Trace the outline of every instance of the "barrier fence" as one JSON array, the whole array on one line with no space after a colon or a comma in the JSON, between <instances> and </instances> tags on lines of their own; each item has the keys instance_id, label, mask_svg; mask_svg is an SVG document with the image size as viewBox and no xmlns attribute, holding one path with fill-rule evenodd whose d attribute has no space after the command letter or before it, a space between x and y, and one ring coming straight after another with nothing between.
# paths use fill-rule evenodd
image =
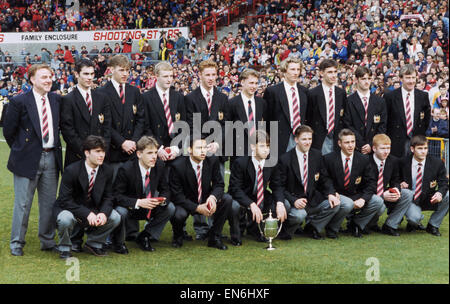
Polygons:
<instances>
[{"instance_id":1,"label":"barrier fence","mask_svg":"<svg viewBox=\"0 0 450 304\"><path fill-rule=\"evenodd\" d=\"M428 148L429 148L428 154L440 158L445 164L445 166L447 171L447 175L449 175L449 140L448 138L428 137L429 144Z\"/></svg>"}]
</instances>

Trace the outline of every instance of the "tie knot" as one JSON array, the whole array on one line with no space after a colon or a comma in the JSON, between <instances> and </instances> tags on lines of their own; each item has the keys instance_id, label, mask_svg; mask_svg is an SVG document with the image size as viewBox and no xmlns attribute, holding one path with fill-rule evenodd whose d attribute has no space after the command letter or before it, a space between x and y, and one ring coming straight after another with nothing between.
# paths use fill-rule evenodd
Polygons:
<instances>
[{"instance_id":1,"label":"tie knot","mask_svg":"<svg viewBox=\"0 0 450 304\"><path fill-rule=\"evenodd\" d=\"M305 161L307 158L307 154L304 154L303 157Z\"/></svg>"},{"instance_id":2,"label":"tie knot","mask_svg":"<svg viewBox=\"0 0 450 304\"><path fill-rule=\"evenodd\" d=\"M291 90L294 94L295 92L295 88L293 87L291 87Z\"/></svg>"},{"instance_id":3,"label":"tie knot","mask_svg":"<svg viewBox=\"0 0 450 304\"><path fill-rule=\"evenodd\" d=\"M349 161L350 159L350 157L346 157L346 161Z\"/></svg>"},{"instance_id":4,"label":"tie knot","mask_svg":"<svg viewBox=\"0 0 450 304\"><path fill-rule=\"evenodd\" d=\"M91 174L92 175L94 175L96 171L96 169L92 169Z\"/></svg>"},{"instance_id":5,"label":"tie knot","mask_svg":"<svg viewBox=\"0 0 450 304\"><path fill-rule=\"evenodd\" d=\"M150 174L150 172L148 171L146 171L146 178L148 178Z\"/></svg>"},{"instance_id":6,"label":"tie knot","mask_svg":"<svg viewBox=\"0 0 450 304\"><path fill-rule=\"evenodd\" d=\"M418 163L418 166L421 167L424 165L422 163Z\"/></svg>"},{"instance_id":7,"label":"tie knot","mask_svg":"<svg viewBox=\"0 0 450 304\"><path fill-rule=\"evenodd\" d=\"M42 95L41 100L44 104L46 101L46 100L44 96L43 97Z\"/></svg>"},{"instance_id":8,"label":"tie knot","mask_svg":"<svg viewBox=\"0 0 450 304\"><path fill-rule=\"evenodd\" d=\"M381 168L383 165L383 161L381 161L380 166Z\"/></svg>"},{"instance_id":9,"label":"tie knot","mask_svg":"<svg viewBox=\"0 0 450 304\"><path fill-rule=\"evenodd\" d=\"M200 171L201 167L200 165L197 165L197 170Z\"/></svg>"},{"instance_id":10,"label":"tie knot","mask_svg":"<svg viewBox=\"0 0 450 304\"><path fill-rule=\"evenodd\" d=\"M251 105L251 100L248 100L248 103L250 107Z\"/></svg>"}]
</instances>

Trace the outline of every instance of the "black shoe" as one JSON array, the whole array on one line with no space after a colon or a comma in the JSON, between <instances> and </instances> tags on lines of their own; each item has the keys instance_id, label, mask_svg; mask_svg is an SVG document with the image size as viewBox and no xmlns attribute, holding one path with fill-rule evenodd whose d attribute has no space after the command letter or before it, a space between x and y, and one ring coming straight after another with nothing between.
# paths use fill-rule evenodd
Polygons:
<instances>
[{"instance_id":1,"label":"black shoe","mask_svg":"<svg viewBox=\"0 0 450 304\"><path fill-rule=\"evenodd\" d=\"M183 231L183 235L182 237L184 241L193 241L193 237L190 235L185 231Z\"/></svg>"},{"instance_id":2,"label":"black shoe","mask_svg":"<svg viewBox=\"0 0 450 304\"><path fill-rule=\"evenodd\" d=\"M53 246L55 247L44 248L46 249L41 249L41 251L51 252L60 253L60 250L58 250L57 246Z\"/></svg>"},{"instance_id":3,"label":"black shoe","mask_svg":"<svg viewBox=\"0 0 450 304\"><path fill-rule=\"evenodd\" d=\"M427 232L435 236L441 236L441 234L439 230L439 228L435 227L430 224L428 224L426 228L426 232Z\"/></svg>"},{"instance_id":4,"label":"black shoe","mask_svg":"<svg viewBox=\"0 0 450 304\"><path fill-rule=\"evenodd\" d=\"M400 236L400 235L397 230L385 224L381 227L382 233L393 236Z\"/></svg>"},{"instance_id":5,"label":"black shoe","mask_svg":"<svg viewBox=\"0 0 450 304\"><path fill-rule=\"evenodd\" d=\"M123 243L121 244L116 244L112 246L115 253L122 254L128 254L129 252L125 244Z\"/></svg>"},{"instance_id":6,"label":"black shoe","mask_svg":"<svg viewBox=\"0 0 450 304\"><path fill-rule=\"evenodd\" d=\"M409 232L413 232L417 230L418 226L410 223L408 222L406 227L406 231Z\"/></svg>"},{"instance_id":7,"label":"black shoe","mask_svg":"<svg viewBox=\"0 0 450 304\"><path fill-rule=\"evenodd\" d=\"M87 244L85 244L84 247L86 250L96 256L103 257L103 256L107 256L107 252L101 248L97 248L90 246Z\"/></svg>"},{"instance_id":8,"label":"black shoe","mask_svg":"<svg viewBox=\"0 0 450 304\"><path fill-rule=\"evenodd\" d=\"M206 240L208 236L206 235L208 234L198 234L195 236L195 240L200 241Z\"/></svg>"},{"instance_id":9,"label":"black shoe","mask_svg":"<svg viewBox=\"0 0 450 304\"><path fill-rule=\"evenodd\" d=\"M357 238L361 238L363 237L362 233L362 229L357 225L354 223L350 223L349 228L350 231L352 235L353 236Z\"/></svg>"},{"instance_id":10,"label":"black shoe","mask_svg":"<svg viewBox=\"0 0 450 304\"><path fill-rule=\"evenodd\" d=\"M144 251L149 251L151 252L155 250L151 245L150 242L150 238L148 235L144 234L137 237L136 242L140 248Z\"/></svg>"},{"instance_id":11,"label":"black shoe","mask_svg":"<svg viewBox=\"0 0 450 304\"><path fill-rule=\"evenodd\" d=\"M297 230L293 233L296 235L303 235L304 233L304 229L303 231L302 227L301 227L297 228Z\"/></svg>"},{"instance_id":12,"label":"black shoe","mask_svg":"<svg viewBox=\"0 0 450 304\"><path fill-rule=\"evenodd\" d=\"M259 242L268 242L268 239L263 236L260 234L258 235L256 235L254 236L256 241Z\"/></svg>"},{"instance_id":13,"label":"black shoe","mask_svg":"<svg viewBox=\"0 0 450 304\"><path fill-rule=\"evenodd\" d=\"M72 243L71 250L72 251L77 253L81 253L82 251L82 247L81 243Z\"/></svg>"},{"instance_id":14,"label":"black shoe","mask_svg":"<svg viewBox=\"0 0 450 304\"><path fill-rule=\"evenodd\" d=\"M368 235L372 233L371 232L369 228L368 227L364 227L366 228L362 229L361 233L364 235Z\"/></svg>"},{"instance_id":15,"label":"black shoe","mask_svg":"<svg viewBox=\"0 0 450 304\"><path fill-rule=\"evenodd\" d=\"M308 233L310 237L311 237L316 240L321 240L323 239L322 235L318 232L316 228L310 224L307 224L305 227L304 231Z\"/></svg>"},{"instance_id":16,"label":"black shoe","mask_svg":"<svg viewBox=\"0 0 450 304\"><path fill-rule=\"evenodd\" d=\"M61 251L59 257L62 259L66 259L72 257L72 255L70 251Z\"/></svg>"},{"instance_id":17,"label":"black shoe","mask_svg":"<svg viewBox=\"0 0 450 304\"><path fill-rule=\"evenodd\" d=\"M13 248L15 249L11 249L11 255L16 256L22 256L24 255L23 250L22 248Z\"/></svg>"},{"instance_id":18,"label":"black shoe","mask_svg":"<svg viewBox=\"0 0 450 304\"><path fill-rule=\"evenodd\" d=\"M227 250L228 248L225 244L224 245L220 239L210 239L208 242L208 247L211 247L216 248L220 250Z\"/></svg>"},{"instance_id":19,"label":"black shoe","mask_svg":"<svg viewBox=\"0 0 450 304\"><path fill-rule=\"evenodd\" d=\"M424 231L427 229L420 223L418 224L416 229L420 231Z\"/></svg>"},{"instance_id":20,"label":"black shoe","mask_svg":"<svg viewBox=\"0 0 450 304\"><path fill-rule=\"evenodd\" d=\"M174 236L172 242L172 246L176 248L179 248L183 246L183 236L177 237Z\"/></svg>"},{"instance_id":21,"label":"black shoe","mask_svg":"<svg viewBox=\"0 0 450 304\"><path fill-rule=\"evenodd\" d=\"M103 244L102 248L103 248L104 251L113 249L113 244L108 242L108 243Z\"/></svg>"},{"instance_id":22,"label":"black shoe","mask_svg":"<svg viewBox=\"0 0 450 304\"><path fill-rule=\"evenodd\" d=\"M338 234L334 231L330 229L326 229L326 237L332 239L336 239L338 238Z\"/></svg>"},{"instance_id":23,"label":"black shoe","mask_svg":"<svg viewBox=\"0 0 450 304\"><path fill-rule=\"evenodd\" d=\"M239 239L233 239L233 237L230 241L233 246L240 246L242 245L242 241Z\"/></svg>"},{"instance_id":24,"label":"black shoe","mask_svg":"<svg viewBox=\"0 0 450 304\"><path fill-rule=\"evenodd\" d=\"M282 230L279 235L278 238L282 240L291 240L292 238L292 236L286 232L287 231Z\"/></svg>"}]
</instances>

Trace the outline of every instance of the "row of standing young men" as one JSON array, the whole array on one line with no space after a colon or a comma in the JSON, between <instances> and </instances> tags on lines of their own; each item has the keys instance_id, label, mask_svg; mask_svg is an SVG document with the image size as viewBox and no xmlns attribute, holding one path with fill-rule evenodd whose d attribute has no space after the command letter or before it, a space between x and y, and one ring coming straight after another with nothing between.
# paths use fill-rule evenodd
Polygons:
<instances>
[{"instance_id":1,"label":"row of standing young men","mask_svg":"<svg viewBox=\"0 0 450 304\"><path fill-rule=\"evenodd\" d=\"M375 227L377 218L384 210L384 203L397 206L397 212L391 213L382 229L388 234L397 235L397 227L407 210L408 230L421 229L421 208L439 209L437 221L429 221L428 231L439 236L439 226L448 210L447 184L443 164L427 158L421 192L416 199L417 173L406 175L402 187L388 176L384 177L384 189L398 189L377 197L379 175L367 172L372 155L374 135L387 133L392 141L392 155L403 159L409 150L412 136L424 134L430 118L430 108L426 94L414 88L417 75L413 67L407 66L401 72L402 87L385 96L384 100L369 93L371 71L360 67L355 72L358 91L347 98L345 92L337 86L337 63L331 60L324 60L319 68L323 84L308 91L296 82L303 64L294 58L287 58L280 67L284 81L267 89L263 98L256 97L259 74L251 69L243 71L240 78L241 94L230 100L216 89L217 67L213 62L205 61L199 65L201 86L185 97L171 88L174 73L169 63L159 63L156 68L157 82L156 87L141 96L138 89L128 84L129 63L126 57L117 54L109 62L113 78L102 88L91 90L94 74L92 65L87 61L76 64L77 88L62 98L49 92L50 70L38 66L30 72L33 90L12 100L5 117L4 135L12 150L7 166L14 174L15 199L10 247L12 255L22 255L29 212L35 189L39 192L39 235L42 250L58 250L63 258L70 256L70 250L81 251L82 231L89 233L85 248L96 255L105 255L104 244L109 234L115 253L128 253L124 240L135 239L143 250L153 251L152 242L158 239L165 224L171 218L174 234L172 245L179 248L189 237L183 229L188 214L195 214L194 226L198 239L208 238L208 246L226 250L221 237L224 221L229 218L231 244L238 246L242 244L241 237L245 229L259 240L264 242L255 225L270 208L281 221L287 221L280 237L288 240L306 218L306 231L314 238L321 238L320 231L325 228L327 237L336 238L342 221L349 213L355 213L348 226L353 235L360 236L367 226ZM169 146L177 133L173 126L174 121L186 121L193 128L193 113L200 113L202 122L216 120L225 128L225 121L249 122L249 128L243 133L245 145L234 148L234 155L249 155L238 158L232 155L229 194L223 194L223 177L225 157L205 157L204 152L214 153L223 148L224 142L207 143L202 140L190 143L190 157L178 157L181 146ZM105 141L106 160L112 169L91 171L87 164L95 155L95 149L84 150L83 141L90 135L101 136ZM129 204L123 204L127 199L102 201L106 182L100 183L102 171L112 171L110 186L125 191L119 194L129 198ZM258 129L260 121L278 121L278 145L274 147ZM65 167L59 197L55 204L58 172L63 169L58 125L67 144ZM148 183L144 177L145 164L142 159L146 149L156 151ZM264 156L275 149L282 155L277 166L264 167ZM138 233L138 219L148 218L143 209L154 209L143 232ZM338 161L345 152L344 145L353 135L355 152L350 154L352 143L347 144L351 160ZM143 135L151 136L158 144L142 145L137 152L137 143ZM311 135L311 149L301 152L301 136ZM400 165L388 166L387 160L383 175L390 171L400 173ZM60 246L56 246L54 240L56 222L60 229ZM300 132L298 127L309 124L312 132ZM161 189L168 180L172 189L165 192ZM416 165L410 153L408 167ZM154 198L158 195L172 198L161 201ZM156 174L160 167L171 167L162 173ZM253 143L251 153L247 148L249 140ZM213 216L209 225L204 216ZM202 169L196 173L195 163ZM272 193L266 190L269 183ZM247 223L243 220L248 211ZM306 162L298 155L306 156Z\"/></svg>"}]
</instances>

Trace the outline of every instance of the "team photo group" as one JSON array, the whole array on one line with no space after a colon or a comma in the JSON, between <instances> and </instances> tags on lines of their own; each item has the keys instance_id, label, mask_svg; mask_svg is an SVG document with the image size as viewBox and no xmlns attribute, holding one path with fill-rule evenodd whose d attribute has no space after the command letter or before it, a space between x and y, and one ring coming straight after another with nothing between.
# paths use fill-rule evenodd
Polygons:
<instances>
[{"instance_id":1,"label":"team photo group","mask_svg":"<svg viewBox=\"0 0 450 304\"><path fill-rule=\"evenodd\" d=\"M260 242L268 241L258 227L270 213L283 224L277 239L294 241L300 233L316 240L327 238L338 240L343 235L360 238L375 232L391 237L399 237L401 233L429 233L430 237L441 236L439 228L449 209L447 172L443 160L429 155L426 133L432 119L428 94L416 88L418 74L415 65L405 64L399 71L401 86L380 97L370 92L373 75L369 68L360 65L352 72L355 90L350 96L338 85L338 61L324 58L319 64L320 84L308 89L298 83L304 66L301 58L289 57L280 63L281 82L266 88L262 97L257 96L260 78L259 72L250 68L243 69L239 76L240 93L230 99L217 89L218 66L213 60L204 60L198 65L200 86L185 96L173 88L174 72L171 63L163 61L155 65L156 85L144 94L128 82L131 64L127 56L119 54L109 58L110 79L103 87L94 87L95 65L90 59L79 59L75 65L76 87L64 97L51 91L53 72L47 64L33 64L27 73L33 89L11 98L3 118L3 134L11 152L6 166L14 175L14 208L11 223L10 253L14 256L24 256L25 239L32 202L36 191L39 208L38 234L41 250L52 251L62 259L70 258L73 252L86 252L102 257L111 252L128 255L127 242L135 242L144 251L153 251L166 225L172 226L172 247L182 249L184 242L194 239L186 230L187 218L192 215L196 240L207 240L207 247L225 250L230 246L245 246L244 234ZM213 138L213 130L204 127L212 122L219 126L222 136ZM181 121L190 128L188 134L178 141ZM229 221L229 237L225 237L224 224ZM425 224L423 211L433 211ZM400 224L406 221L406 230L399 231Z\"/></svg>"}]
</instances>

